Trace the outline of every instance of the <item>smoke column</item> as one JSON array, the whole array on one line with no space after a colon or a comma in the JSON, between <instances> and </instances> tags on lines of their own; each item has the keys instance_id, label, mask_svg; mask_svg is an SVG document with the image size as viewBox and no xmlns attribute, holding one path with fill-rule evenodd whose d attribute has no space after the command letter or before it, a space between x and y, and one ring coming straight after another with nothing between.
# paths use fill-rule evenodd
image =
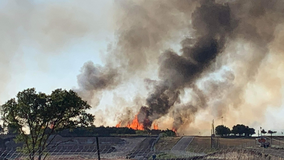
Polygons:
<instances>
[{"instance_id":1,"label":"smoke column","mask_svg":"<svg viewBox=\"0 0 284 160\"><path fill-rule=\"evenodd\" d=\"M228 112L228 108L240 109L246 103L248 84L258 84L264 86L264 91L272 86L259 77L267 75L267 70L260 71L263 63L269 63L269 59L276 55L269 50L273 45L277 45L279 38L275 39L276 33L278 37L282 37L283 33L279 32L279 27L283 25L284 2L280 0L274 0L270 1L262 0L256 2L241 0L231 1L211 0L193 1L181 0L177 1L157 1L151 2L139 1L135 2L129 1L118 1L117 17L118 25L116 46L111 48L104 67L97 67L89 62L84 65L81 73L78 77L78 82L82 93L87 92L95 92L116 87L133 76L141 76L151 88L145 102L145 106L141 107L138 117L140 122L148 129L154 121L168 115L173 118L172 128L177 129L190 124L194 120L196 113L208 109L218 117ZM282 82L275 79L279 87L273 87L270 93L278 98L274 99L268 99L264 104L263 110L267 107L272 100L278 101ZM158 79L152 80L142 76L153 66L158 67ZM177 52L166 47L169 43L180 40L181 51ZM184 97L186 90L190 90L190 101L184 102ZM283 51L278 46L277 51L282 57ZM261 115L264 111L256 111Z\"/></svg>"}]
</instances>

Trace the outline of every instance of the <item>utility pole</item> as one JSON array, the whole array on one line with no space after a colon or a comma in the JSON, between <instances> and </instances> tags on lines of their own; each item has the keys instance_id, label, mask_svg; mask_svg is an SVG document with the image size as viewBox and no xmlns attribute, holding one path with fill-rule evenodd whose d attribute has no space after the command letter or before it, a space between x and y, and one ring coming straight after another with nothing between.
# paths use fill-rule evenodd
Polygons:
<instances>
[{"instance_id":1,"label":"utility pole","mask_svg":"<svg viewBox=\"0 0 284 160\"><path fill-rule=\"evenodd\" d=\"M100 156L99 143L98 136L96 136L96 140L97 148L98 160L100 160Z\"/></svg>"},{"instance_id":2,"label":"utility pole","mask_svg":"<svg viewBox=\"0 0 284 160\"><path fill-rule=\"evenodd\" d=\"M213 148L213 136L215 136L214 125L214 120L213 118L212 125L211 138L211 148Z\"/></svg>"}]
</instances>

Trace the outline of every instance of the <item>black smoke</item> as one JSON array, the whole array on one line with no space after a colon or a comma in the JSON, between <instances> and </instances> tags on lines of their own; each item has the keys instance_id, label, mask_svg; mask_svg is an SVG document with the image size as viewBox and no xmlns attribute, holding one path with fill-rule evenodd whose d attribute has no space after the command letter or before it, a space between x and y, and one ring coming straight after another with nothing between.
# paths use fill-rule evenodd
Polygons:
<instances>
[{"instance_id":1,"label":"black smoke","mask_svg":"<svg viewBox=\"0 0 284 160\"><path fill-rule=\"evenodd\" d=\"M149 119L152 121L161 117L168 113L169 109L179 100L179 92L185 88L190 86L211 64L216 58L218 54L222 52L227 40L231 35L237 23L235 22L234 18L232 18L230 9L228 5L217 4L212 1L205 2L192 13L192 24L195 34L193 38L186 38L181 42L182 48L181 50L182 54L180 55L170 50L166 51L161 55L160 60L159 77L162 81L155 88L154 92L150 94L147 99L147 103L149 111ZM187 108L191 109L195 107L190 105ZM151 125L146 126L151 128Z\"/></svg>"}]
</instances>

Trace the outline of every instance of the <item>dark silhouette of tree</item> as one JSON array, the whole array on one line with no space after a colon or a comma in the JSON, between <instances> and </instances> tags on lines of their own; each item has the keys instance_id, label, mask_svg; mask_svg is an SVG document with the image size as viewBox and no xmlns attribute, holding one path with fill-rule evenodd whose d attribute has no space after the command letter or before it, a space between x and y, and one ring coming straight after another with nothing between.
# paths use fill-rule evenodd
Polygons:
<instances>
[{"instance_id":1,"label":"dark silhouette of tree","mask_svg":"<svg viewBox=\"0 0 284 160\"><path fill-rule=\"evenodd\" d=\"M238 124L234 126L233 125L232 132L233 134L237 135L238 133L239 136L243 136L245 134L246 130L246 126L242 124Z\"/></svg>"},{"instance_id":2,"label":"dark silhouette of tree","mask_svg":"<svg viewBox=\"0 0 284 160\"><path fill-rule=\"evenodd\" d=\"M273 131L269 130L268 131L267 133L271 134L271 135L275 133L277 133L277 131Z\"/></svg>"},{"instance_id":3,"label":"dark silhouette of tree","mask_svg":"<svg viewBox=\"0 0 284 160\"><path fill-rule=\"evenodd\" d=\"M253 128L249 128L249 127L242 124L238 124L234 126L233 125L232 133L236 135L238 134L240 136L250 136L254 134L255 134L255 129Z\"/></svg>"},{"instance_id":4,"label":"dark silhouette of tree","mask_svg":"<svg viewBox=\"0 0 284 160\"><path fill-rule=\"evenodd\" d=\"M262 134L266 134L267 133L263 128L261 131Z\"/></svg>"},{"instance_id":5,"label":"dark silhouette of tree","mask_svg":"<svg viewBox=\"0 0 284 160\"><path fill-rule=\"evenodd\" d=\"M248 136L253 136L251 135L255 134L255 129L254 128L250 128L247 126L246 125L245 134L248 138Z\"/></svg>"},{"instance_id":6,"label":"dark silhouette of tree","mask_svg":"<svg viewBox=\"0 0 284 160\"><path fill-rule=\"evenodd\" d=\"M217 135L226 136L228 136L231 132L229 128L223 125L220 125L216 127L215 130Z\"/></svg>"},{"instance_id":7,"label":"dark silhouette of tree","mask_svg":"<svg viewBox=\"0 0 284 160\"><path fill-rule=\"evenodd\" d=\"M82 100L75 92L71 90L69 91L58 89L52 92L50 96L43 93L37 93L34 88L30 88L18 93L16 98L11 99L2 105L2 118L6 126L11 126L19 133L16 137L16 142L21 142L25 145L21 148L21 152L28 153L30 160L34 160L37 154L39 160L45 158L43 154L45 149L55 137L51 135L56 132L65 128L72 128L78 126L90 126L94 119L93 115L86 113L86 110L92 108L87 102Z\"/></svg>"},{"instance_id":8,"label":"dark silhouette of tree","mask_svg":"<svg viewBox=\"0 0 284 160\"><path fill-rule=\"evenodd\" d=\"M271 145L272 143L272 134L274 134L278 132L276 131L268 130L268 133L271 134Z\"/></svg>"},{"instance_id":9,"label":"dark silhouette of tree","mask_svg":"<svg viewBox=\"0 0 284 160\"><path fill-rule=\"evenodd\" d=\"M12 124L8 124L7 127L4 128L7 128L7 134L11 135L15 135L19 133L16 127L17 126L15 126Z\"/></svg>"}]
</instances>

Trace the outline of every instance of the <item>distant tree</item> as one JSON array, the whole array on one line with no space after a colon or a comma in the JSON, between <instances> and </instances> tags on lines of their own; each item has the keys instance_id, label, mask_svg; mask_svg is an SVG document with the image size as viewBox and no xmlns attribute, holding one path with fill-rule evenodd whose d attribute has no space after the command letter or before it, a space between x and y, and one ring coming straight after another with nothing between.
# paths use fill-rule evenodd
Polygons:
<instances>
[{"instance_id":1,"label":"distant tree","mask_svg":"<svg viewBox=\"0 0 284 160\"><path fill-rule=\"evenodd\" d=\"M262 134L266 134L267 133L263 128L261 131Z\"/></svg>"},{"instance_id":2,"label":"distant tree","mask_svg":"<svg viewBox=\"0 0 284 160\"><path fill-rule=\"evenodd\" d=\"M172 130L167 129L167 130L162 131L163 135L166 136L170 136L168 137L172 136L176 136L176 132L175 132Z\"/></svg>"},{"instance_id":3,"label":"distant tree","mask_svg":"<svg viewBox=\"0 0 284 160\"><path fill-rule=\"evenodd\" d=\"M271 142L270 142L272 145L272 134L274 134L278 132L276 131L268 130L268 133L271 134Z\"/></svg>"},{"instance_id":4,"label":"distant tree","mask_svg":"<svg viewBox=\"0 0 284 160\"><path fill-rule=\"evenodd\" d=\"M247 136L253 136L251 135L255 134L255 130L256 129L247 127L246 130L247 128L246 133Z\"/></svg>"},{"instance_id":5,"label":"distant tree","mask_svg":"<svg viewBox=\"0 0 284 160\"><path fill-rule=\"evenodd\" d=\"M223 125L220 125L216 127L215 130L217 135L226 136L230 134L231 132L229 128Z\"/></svg>"},{"instance_id":6,"label":"distant tree","mask_svg":"<svg viewBox=\"0 0 284 160\"><path fill-rule=\"evenodd\" d=\"M238 124L234 126L233 125L232 133L236 135L238 134L240 136L250 136L254 134L255 134L255 129L253 128L249 128L249 127L242 124Z\"/></svg>"},{"instance_id":7,"label":"distant tree","mask_svg":"<svg viewBox=\"0 0 284 160\"><path fill-rule=\"evenodd\" d=\"M273 133L274 134L278 132L276 131L268 130L267 134L268 133L271 134L271 137Z\"/></svg>"},{"instance_id":8,"label":"distant tree","mask_svg":"<svg viewBox=\"0 0 284 160\"><path fill-rule=\"evenodd\" d=\"M247 126L245 126L245 128L244 132L245 136L249 137L250 136L254 134L255 134L255 129L254 128L250 128Z\"/></svg>"},{"instance_id":9,"label":"distant tree","mask_svg":"<svg viewBox=\"0 0 284 160\"><path fill-rule=\"evenodd\" d=\"M239 136L243 136L246 132L246 126L242 124L238 124L234 126L233 125L232 132L233 134L237 135L238 133Z\"/></svg>"},{"instance_id":10,"label":"distant tree","mask_svg":"<svg viewBox=\"0 0 284 160\"><path fill-rule=\"evenodd\" d=\"M6 126L10 126L14 128L18 134L16 137L16 142L20 142L24 143L23 148L22 146L21 151L28 154L30 160L34 160L37 154L39 160L42 159L45 148L48 146L55 136L50 136L54 133L65 128L72 128L78 126L90 126L94 119L93 115L86 113L86 110L92 108L87 102L82 100L75 92L71 90L69 91L58 89L52 92L50 96L43 93L37 93L34 88L30 88L18 93L16 98L11 99L2 105L2 113L1 111L2 118Z\"/></svg>"}]
</instances>

